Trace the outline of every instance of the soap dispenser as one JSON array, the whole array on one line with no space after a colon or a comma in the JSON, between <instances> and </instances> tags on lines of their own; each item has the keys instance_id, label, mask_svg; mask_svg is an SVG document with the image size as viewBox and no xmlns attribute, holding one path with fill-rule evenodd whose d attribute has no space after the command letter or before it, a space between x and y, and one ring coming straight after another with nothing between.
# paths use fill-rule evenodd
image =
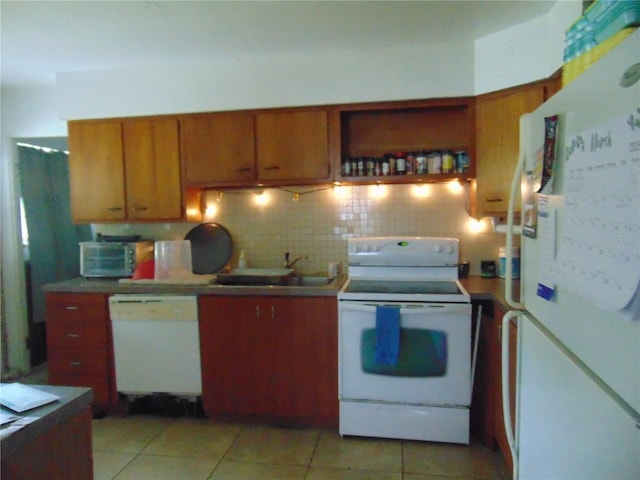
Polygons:
<instances>
[{"instance_id":1,"label":"soap dispenser","mask_svg":"<svg viewBox=\"0 0 640 480\"><path fill-rule=\"evenodd\" d=\"M247 265L246 260L246 258L244 250L243 249L240 253L238 265L239 270L240 269L245 269Z\"/></svg>"}]
</instances>

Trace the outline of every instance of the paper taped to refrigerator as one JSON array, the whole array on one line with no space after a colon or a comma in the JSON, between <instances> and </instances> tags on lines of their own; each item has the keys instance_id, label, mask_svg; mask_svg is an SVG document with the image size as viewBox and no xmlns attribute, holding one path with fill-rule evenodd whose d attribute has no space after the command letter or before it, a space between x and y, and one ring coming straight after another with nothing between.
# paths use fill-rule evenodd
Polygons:
<instances>
[{"instance_id":1,"label":"paper taped to refrigerator","mask_svg":"<svg viewBox=\"0 0 640 480\"><path fill-rule=\"evenodd\" d=\"M565 207L555 269L558 284L607 311L621 311L631 304L640 284L640 106L629 114L569 138L565 146Z\"/></svg>"}]
</instances>

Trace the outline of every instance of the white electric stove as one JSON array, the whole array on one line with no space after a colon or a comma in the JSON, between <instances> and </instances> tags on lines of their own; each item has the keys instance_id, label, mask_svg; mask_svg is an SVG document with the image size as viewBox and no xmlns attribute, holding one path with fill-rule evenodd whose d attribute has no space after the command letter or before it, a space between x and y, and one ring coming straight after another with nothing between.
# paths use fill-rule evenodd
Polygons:
<instances>
[{"instance_id":1,"label":"white electric stove","mask_svg":"<svg viewBox=\"0 0 640 480\"><path fill-rule=\"evenodd\" d=\"M469 440L469 412L471 393L471 298L458 280L459 242L456 238L422 237L367 237L350 239L348 243L348 279L339 293L339 374L340 434L460 443L467 444ZM393 347L398 355L391 361L380 361L380 346L388 347L388 339L381 335L380 315L383 310L392 312L396 327Z\"/></svg>"}]
</instances>

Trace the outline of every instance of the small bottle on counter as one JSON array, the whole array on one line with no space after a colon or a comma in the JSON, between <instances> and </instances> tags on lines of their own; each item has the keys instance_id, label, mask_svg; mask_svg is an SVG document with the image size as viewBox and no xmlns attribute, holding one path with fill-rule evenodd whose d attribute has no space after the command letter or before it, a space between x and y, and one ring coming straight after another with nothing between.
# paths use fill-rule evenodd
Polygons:
<instances>
[{"instance_id":1,"label":"small bottle on counter","mask_svg":"<svg viewBox=\"0 0 640 480\"><path fill-rule=\"evenodd\" d=\"M247 267L246 256L244 251L243 249L240 253L238 265L239 270L240 269L244 269Z\"/></svg>"}]
</instances>

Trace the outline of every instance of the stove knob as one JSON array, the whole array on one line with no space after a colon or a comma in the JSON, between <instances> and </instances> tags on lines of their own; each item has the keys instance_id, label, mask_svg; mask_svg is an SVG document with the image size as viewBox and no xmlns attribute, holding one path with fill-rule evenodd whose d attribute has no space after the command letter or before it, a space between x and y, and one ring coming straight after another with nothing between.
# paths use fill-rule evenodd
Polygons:
<instances>
[{"instance_id":1,"label":"stove knob","mask_svg":"<svg viewBox=\"0 0 640 480\"><path fill-rule=\"evenodd\" d=\"M434 252L438 253L442 251L442 246L440 244L436 244L434 247Z\"/></svg>"},{"instance_id":2,"label":"stove knob","mask_svg":"<svg viewBox=\"0 0 640 480\"><path fill-rule=\"evenodd\" d=\"M448 254L452 254L454 250L454 245L452 244L448 244L447 248L447 252Z\"/></svg>"}]
</instances>

